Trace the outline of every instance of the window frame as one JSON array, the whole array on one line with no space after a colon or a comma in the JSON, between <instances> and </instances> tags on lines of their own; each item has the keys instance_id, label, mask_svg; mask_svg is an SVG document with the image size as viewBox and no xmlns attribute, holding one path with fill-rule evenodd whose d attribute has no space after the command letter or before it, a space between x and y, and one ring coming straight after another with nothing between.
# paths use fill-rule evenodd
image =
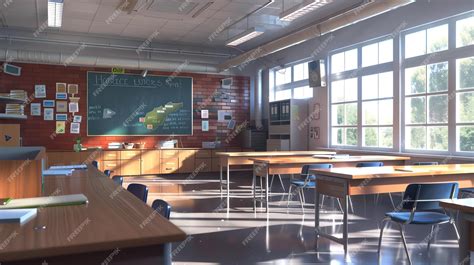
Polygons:
<instances>
[{"instance_id":1,"label":"window frame","mask_svg":"<svg viewBox=\"0 0 474 265\"><path fill-rule=\"evenodd\" d=\"M309 77L301 80L295 81L295 66L302 64L308 64L311 60L306 59L306 60L299 61L289 64L283 66L277 67L270 69L269 82L270 80L269 93L269 102L273 102L282 100L286 99L277 99L275 94L279 91L287 90L291 90L291 95L290 99L295 99L295 93L294 88L307 87L311 88L309 85ZM276 85L276 72L280 70L287 68L291 68L291 82L279 85ZM309 99L313 97L315 93L310 93L313 95L310 97L302 98L304 99Z\"/></svg>"}]
</instances>

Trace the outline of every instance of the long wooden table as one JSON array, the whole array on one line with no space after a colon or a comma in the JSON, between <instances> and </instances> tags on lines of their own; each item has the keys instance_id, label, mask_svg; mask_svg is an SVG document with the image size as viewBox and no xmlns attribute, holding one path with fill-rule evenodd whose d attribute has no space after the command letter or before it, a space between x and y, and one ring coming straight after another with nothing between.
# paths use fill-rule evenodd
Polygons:
<instances>
[{"instance_id":1,"label":"long wooden table","mask_svg":"<svg viewBox=\"0 0 474 265\"><path fill-rule=\"evenodd\" d=\"M382 162L386 165L401 165L405 164L405 161L410 160L410 157L394 156L349 156L349 157L333 159L308 157L283 157L261 158L251 158L254 164L253 169L253 182L255 183L256 176L264 177L266 179L265 184L265 197L264 201L266 205L266 210L268 213L268 178L270 175L285 174L300 174L303 166L309 164L333 164L334 167L352 167L361 162L369 162L378 161ZM255 199L255 192L254 194L254 201ZM255 202L254 207L255 209Z\"/></svg>"},{"instance_id":2,"label":"long wooden table","mask_svg":"<svg viewBox=\"0 0 474 265\"><path fill-rule=\"evenodd\" d=\"M215 154L220 157L219 161L220 179L220 191L222 196L223 190L223 168L227 169L226 170L226 175L227 181L226 180L227 199L228 205L229 207L230 191L230 166L237 166L254 165L252 159L259 158L266 158L277 157L281 158L302 157L311 157L314 155L331 155L336 154L336 152L330 151L263 151L261 152L219 152Z\"/></svg>"},{"instance_id":3,"label":"long wooden table","mask_svg":"<svg viewBox=\"0 0 474 265\"><path fill-rule=\"evenodd\" d=\"M348 202L349 196L356 195L364 195L395 192L404 192L408 184L417 183L450 182L458 182L461 189L462 188L474 187L474 164L451 164L447 165L425 166L396 166L365 168L342 168L322 169L312 170L312 173L316 175L315 205L319 205L319 195L326 195L341 199L343 203L343 237L339 238L328 234L322 231L320 225L320 211L319 207L315 207L315 226L317 236L321 236L330 239L343 245L345 253L348 254Z\"/></svg>"},{"instance_id":4,"label":"long wooden table","mask_svg":"<svg viewBox=\"0 0 474 265\"><path fill-rule=\"evenodd\" d=\"M165 243L181 241L185 239L186 235L183 231L156 212L150 207L94 168L90 167L86 170L75 170L72 176L44 177L44 196L84 193L89 201L88 205L40 208L36 217L22 226L18 224L0 224L0 260L3 264L42 264L44 260L48 265L63 264L102 264L109 258L113 259L113 264L165 264L170 255L165 255L164 247Z\"/></svg>"},{"instance_id":5,"label":"long wooden table","mask_svg":"<svg viewBox=\"0 0 474 265\"><path fill-rule=\"evenodd\" d=\"M474 198L466 198L468 199L463 199L447 200L440 203L440 206L446 209L454 211L458 211L461 213L461 217L458 221L460 230L460 239L459 264L468 264L466 261L470 259L470 264L474 264Z\"/></svg>"}]
</instances>

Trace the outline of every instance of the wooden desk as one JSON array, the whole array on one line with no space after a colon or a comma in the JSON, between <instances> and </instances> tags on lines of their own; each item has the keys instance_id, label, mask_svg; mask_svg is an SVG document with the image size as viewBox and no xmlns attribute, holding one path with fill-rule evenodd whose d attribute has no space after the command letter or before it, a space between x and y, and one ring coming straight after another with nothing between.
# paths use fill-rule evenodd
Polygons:
<instances>
[{"instance_id":1,"label":"wooden desk","mask_svg":"<svg viewBox=\"0 0 474 265\"><path fill-rule=\"evenodd\" d=\"M227 180L226 184L228 205L229 205L230 191L230 166L254 165L252 159L259 158L265 158L278 157L284 159L294 157L311 157L314 155L325 155L336 154L336 152L330 151L270 151L266 152L219 152L215 154L219 157L220 185L220 191L222 195L223 189L223 168L226 168L226 174Z\"/></svg>"},{"instance_id":2,"label":"wooden desk","mask_svg":"<svg viewBox=\"0 0 474 265\"><path fill-rule=\"evenodd\" d=\"M89 201L88 205L44 208L39 210L36 217L22 226L18 224L0 224L0 259L3 264L41 264L45 260L49 265L62 264L102 264L107 257L113 257L113 264L164 264L163 244L170 242L185 240L186 235L183 231L161 216L140 200L94 168L90 167L86 170L76 170L72 176L45 177L44 182L44 195L60 195L82 193L86 195Z\"/></svg>"},{"instance_id":3,"label":"wooden desk","mask_svg":"<svg viewBox=\"0 0 474 265\"><path fill-rule=\"evenodd\" d=\"M460 234L460 241L459 260L460 264L468 264L464 261L470 256L471 264L474 264L474 198L465 199L447 200L440 203L440 206L448 210L455 211L459 211L461 216L459 220L457 220L459 224Z\"/></svg>"},{"instance_id":4,"label":"wooden desk","mask_svg":"<svg viewBox=\"0 0 474 265\"><path fill-rule=\"evenodd\" d=\"M344 249L346 254L348 253L348 198L352 195L362 195L395 192L403 192L410 183L459 182L460 188L474 187L474 164L452 164L448 165L424 166L397 166L366 168L341 168L323 169L311 170L317 176L315 194L315 205L319 205L319 195L326 195L342 199L343 204L343 238L338 238L334 236L324 233L319 226L320 213L318 207L316 207L315 216L315 225L317 236L322 236L344 245Z\"/></svg>"},{"instance_id":5,"label":"wooden desk","mask_svg":"<svg viewBox=\"0 0 474 265\"><path fill-rule=\"evenodd\" d=\"M300 174L303 166L309 164L327 164L325 163L333 164L334 167L355 167L356 163L365 162L380 161L387 165L402 165L411 158L407 157L389 156L351 156L346 158L332 159L325 159L309 157L282 157L260 158L254 158L250 159L254 162L253 171L253 177L255 182L256 176L264 177L266 181L265 195L266 211L268 211L268 176L280 174ZM255 202L254 207L255 209Z\"/></svg>"}]
</instances>

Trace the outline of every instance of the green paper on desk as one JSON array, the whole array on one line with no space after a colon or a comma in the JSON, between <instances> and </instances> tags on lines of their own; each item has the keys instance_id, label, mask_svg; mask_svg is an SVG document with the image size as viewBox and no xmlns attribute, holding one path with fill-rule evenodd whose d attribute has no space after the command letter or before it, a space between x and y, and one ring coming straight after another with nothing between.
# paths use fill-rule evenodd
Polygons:
<instances>
[{"instance_id":1,"label":"green paper on desk","mask_svg":"<svg viewBox=\"0 0 474 265\"><path fill-rule=\"evenodd\" d=\"M83 194L74 194L72 195L64 195L58 196L40 197L30 198L16 199L12 199L8 204L4 205L0 205L0 209L12 209L35 208L46 207L63 206L67 206L87 204L89 199Z\"/></svg>"}]
</instances>

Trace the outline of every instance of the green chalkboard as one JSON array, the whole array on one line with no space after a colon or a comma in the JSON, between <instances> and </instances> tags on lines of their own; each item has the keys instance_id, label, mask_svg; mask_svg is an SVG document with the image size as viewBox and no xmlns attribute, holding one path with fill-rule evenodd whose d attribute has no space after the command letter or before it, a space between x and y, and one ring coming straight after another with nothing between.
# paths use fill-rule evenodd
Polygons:
<instances>
[{"instance_id":1,"label":"green chalkboard","mask_svg":"<svg viewBox=\"0 0 474 265\"><path fill-rule=\"evenodd\" d=\"M191 77L171 76L157 76L149 75L145 77L133 74L118 74L94 72L87 72L87 127L88 135L93 136L105 135L110 136L134 136L171 135L192 135L193 113L193 102L192 98L193 90L193 81Z\"/></svg>"}]
</instances>

